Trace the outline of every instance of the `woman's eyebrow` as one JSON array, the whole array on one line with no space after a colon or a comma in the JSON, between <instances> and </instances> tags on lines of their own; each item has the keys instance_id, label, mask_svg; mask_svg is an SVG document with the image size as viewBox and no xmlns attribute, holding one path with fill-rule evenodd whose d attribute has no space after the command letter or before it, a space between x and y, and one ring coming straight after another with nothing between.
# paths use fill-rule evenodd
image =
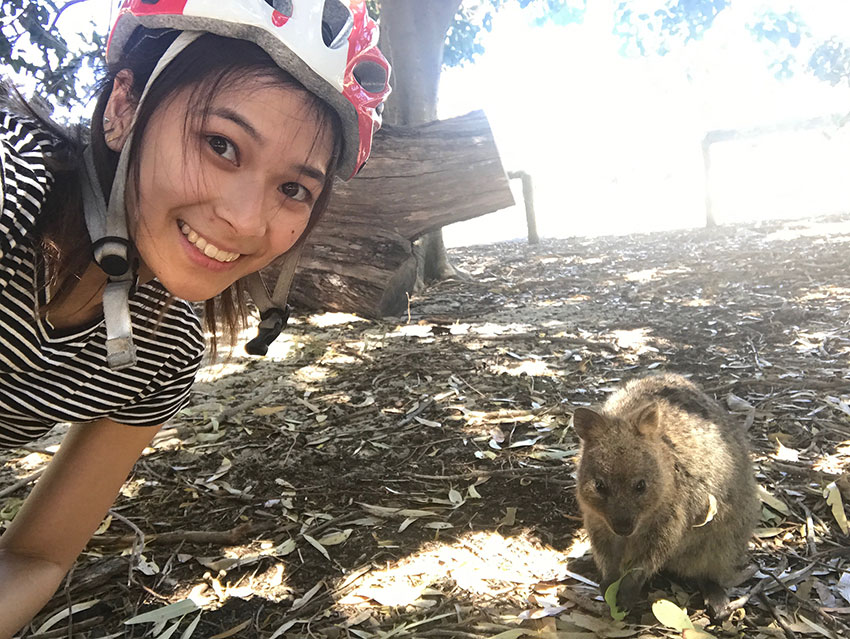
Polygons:
<instances>
[{"instance_id":1,"label":"woman's eyebrow","mask_svg":"<svg viewBox=\"0 0 850 639\"><path fill-rule=\"evenodd\" d=\"M219 117L230 120L245 130L252 138L261 143L263 143L264 139L254 127L238 113L226 107L216 107L211 113Z\"/></svg>"},{"instance_id":2,"label":"woman's eyebrow","mask_svg":"<svg viewBox=\"0 0 850 639\"><path fill-rule=\"evenodd\" d=\"M301 174L313 179L319 182L324 183L327 177L325 172L320 169L310 165L302 164L292 167Z\"/></svg>"},{"instance_id":3,"label":"woman's eyebrow","mask_svg":"<svg viewBox=\"0 0 850 639\"><path fill-rule=\"evenodd\" d=\"M238 113L227 107L217 107L211 111L212 115L227 119L244 129L251 137L261 144L265 142L265 138L246 120ZM299 164L291 168L302 174L319 182L324 183L327 178L326 173L319 168L306 164Z\"/></svg>"}]
</instances>

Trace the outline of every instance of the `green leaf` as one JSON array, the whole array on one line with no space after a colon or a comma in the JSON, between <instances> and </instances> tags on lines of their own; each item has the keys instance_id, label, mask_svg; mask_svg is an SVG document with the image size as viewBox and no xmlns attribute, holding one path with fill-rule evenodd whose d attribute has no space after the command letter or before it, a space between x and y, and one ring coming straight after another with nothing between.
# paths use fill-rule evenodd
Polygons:
<instances>
[{"instance_id":1,"label":"green leaf","mask_svg":"<svg viewBox=\"0 0 850 639\"><path fill-rule=\"evenodd\" d=\"M617 605L617 597L622 579L631 572L628 571L616 581L609 585L604 594L604 599L609 607L611 617L616 621L622 621L628 613L628 610L621 610Z\"/></svg>"},{"instance_id":2,"label":"green leaf","mask_svg":"<svg viewBox=\"0 0 850 639\"><path fill-rule=\"evenodd\" d=\"M659 622L666 627L679 631L683 631L687 629L694 629L694 626L689 617L686 610L681 608L676 604L668 600L661 599L652 604L652 610L653 614Z\"/></svg>"}]
</instances>

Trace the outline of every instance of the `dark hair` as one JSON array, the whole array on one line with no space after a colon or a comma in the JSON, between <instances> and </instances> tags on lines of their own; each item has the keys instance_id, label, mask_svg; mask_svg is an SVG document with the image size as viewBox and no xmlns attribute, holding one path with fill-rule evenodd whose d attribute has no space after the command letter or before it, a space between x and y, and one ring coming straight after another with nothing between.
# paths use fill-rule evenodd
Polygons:
<instances>
[{"instance_id":1,"label":"dark hair","mask_svg":"<svg viewBox=\"0 0 850 639\"><path fill-rule=\"evenodd\" d=\"M302 242L325 211L330 195L334 169L342 147L341 127L337 113L324 102L311 94L290 75L279 67L259 46L246 41L205 34L185 48L158 76L138 110L134 126L134 143L130 153L128 182L138 184L141 142L153 113L183 89L193 87L184 129L188 133L193 118L206 119L216 95L235 81L256 80L296 87L313 97L309 104L321 127L330 126L334 136L334 146L325 186L316 200L306 230L298 241ZM61 146L74 150L77 162L52 162L55 182L47 201L39 230L48 273L44 283L53 287L55 292L43 313L69 296L79 278L91 262L91 245L84 222L77 169L80 161L81 145L66 136ZM173 30L150 30L139 26L130 38L120 61L107 72L92 116L91 146L98 177L108 198L120 155L108 148L104 140L103 117L117 72L128 68L133 74L132 94L138 100L158 60L179 33ZM237 283L204 304L204 324L210 335L211 354L215 357L219 330L232 347L246 318L243 290Z\"/></svg>"}]
</instances>

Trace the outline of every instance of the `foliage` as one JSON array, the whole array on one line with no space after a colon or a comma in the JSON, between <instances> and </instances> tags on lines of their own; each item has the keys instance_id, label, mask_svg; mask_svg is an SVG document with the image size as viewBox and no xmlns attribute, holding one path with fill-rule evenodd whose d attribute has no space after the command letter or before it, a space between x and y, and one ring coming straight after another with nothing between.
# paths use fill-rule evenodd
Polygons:
<instances>
[{"instance_id":1,"label":"foliage","mask_svg":"<svg viewBox=\"0 0 850 639\"><path fill-rule=\"evenodd\" d=\"M102 53L105 48L105 35L92 30L79 36L83 43L82 49L71 48L56 24L63 10L76 2L67 1L61 6L52 0L4 0L0 7L0 62L10 67L14 72L34 79L43 97L49 96L54 103L62 105L85 103L90 89L77 84L78 72L85 66L97 66L102 61Z\"/></svg>"},{"instance_id":2,"label":"foliage","mask_svg":"<svg viewBox=\"0 0 850 639\"><path fill-rule=\"evenodd\" d=\"M550 22L561 25L582 22L588 0L484 0L477 2L466 2L461 5L447 34L444 52L444 65L450 67L462 65L473 60L485 51L481 41L482 32L491 32L493 15L506 5L516 3L523 9L530 8L534 15L533 20L540 25Z\"/></svg>"},{"instance_id":3,"label":"foliage","mask_svg":"<svg viewBox=\"0 0 850 639\"><path fill-rule=\"evenodd\" d=\"M778 13L769 9L763 9L747 27L757 41L765 44L770 48L769 65L775 76L779 79L785 79L791 77L800 65L798 54L803 37L811 38L812 34L808 31L804 22L796 11L790 10L783 13Z\"/></svg>"},{"instance_id":4,"label":"foliage","mask_svg":"<svg viewBox=\"0 0 850 639\"><path fill-rule=\"evenodd\" d=\"M40 92L55 104L70 105L86 103L91 88L80 86L79 69L101 65L106 35L92 28L79 36L83 47L71 46L56 24L64 9L85 0L4 0L0 7L0 62L19 74L34 79ZM621 39L623 55L664 55L691 41L700 39L722 12L731 6L731 0L622 0L615 4L614 29ZM804 70L831 84L850 81L850 46L837 36L817 42L797 12L760 8L746 26L756 42L763 43L770 68L777 78L784 79ZM464 0L447 33L444 54L444 66L458 66L473 61L484 52L483 35L491 30L494 14L510 5L528 9L528 19L537 24L551 23L561 25L582 23L588 0ZM380 12L380 0L367 0L368 11L377 18Z\"/></svg>"},{"instance_id":5,"label":"foliage","mask_svg":"<svg viewBox=\"0 0 850 639\"><path fill-rule=\"evenodd\" d=\"M653 54L664 55L671 51L676 44L686 44L690 41L699 39L713 24L717 16L731 4L731 0L622 0L615 9L615 33L621 37L622 41L621 53L628 55L644 55Z\"/></svg>"},{"instance_id":6,"label":"foliage","mask_svg":"<svg viewBox=\"0 0 850 639\"><path fill-rule=\"evenodd\" d=\"M834 85L841 82L850 83L850 45L833 37L816 47L811 56L808 64L815 76Z\"/></svg>"}]
</instances>

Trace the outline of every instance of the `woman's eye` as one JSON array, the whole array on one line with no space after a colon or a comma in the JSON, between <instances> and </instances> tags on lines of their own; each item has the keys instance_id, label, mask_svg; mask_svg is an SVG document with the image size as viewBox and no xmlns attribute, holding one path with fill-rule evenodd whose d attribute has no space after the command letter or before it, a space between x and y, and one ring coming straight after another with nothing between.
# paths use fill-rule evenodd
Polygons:
<instances>
[{"instance_id":1,"label":"woman's eye","mask_svg":"<svg viewBox=\"0 0 850 639\"><path fill-rule=\"evenodd\" d=\"M305 202L309 200L311 196L310 191L302 185L295 182L284 183L280 188L281 192L288 198L301 202Z\"/></svg>"},{"instance_id":2,"label":"woman's eye","mask_svg":"<svg viewBox=\"0 0 850 639\"><path fill-rule=\"evenodd\" d=\"M229 140L221 136L215 135L207 136L208 144L215 153L234 163L238 160L235 147Z\"/></svg>"}]
</instances>

